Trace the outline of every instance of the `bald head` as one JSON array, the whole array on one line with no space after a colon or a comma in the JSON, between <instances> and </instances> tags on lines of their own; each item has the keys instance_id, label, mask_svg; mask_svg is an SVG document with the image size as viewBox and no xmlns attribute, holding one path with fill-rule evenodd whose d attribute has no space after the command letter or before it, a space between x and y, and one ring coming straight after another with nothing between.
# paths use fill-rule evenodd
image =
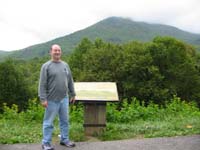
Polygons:
<instances>
[{"instance_id":1,"label":"bald head","mask_svg":"<svg viewBox=\"0 0 200 150\"><path fill-rule=\"evenodd\" d=\"M54 49L60 49L61 51L61 49L60 45L56 44L54 44L51 46L51 50Z\"/></svg>"},{"instance_id":2,"label":"bald head","mask_svg":"<svg viewBox=\"0 0 200 150\"><path fill-rule=\"evenodd\" d=\"M50 54L53 61L60 61L61 57L61 52L62 54L61 49L61 47L59 45L55 44L51 46L51 49Z\"/></svg>"}]
</instances>

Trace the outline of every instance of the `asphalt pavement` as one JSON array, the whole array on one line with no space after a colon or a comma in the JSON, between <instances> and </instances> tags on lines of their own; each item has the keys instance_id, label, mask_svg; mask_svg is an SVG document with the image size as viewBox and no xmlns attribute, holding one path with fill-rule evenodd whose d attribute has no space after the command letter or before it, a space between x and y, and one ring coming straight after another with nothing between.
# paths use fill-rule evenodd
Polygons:
<instances>
[{"instance_id":1,"label":"asphalt pavement","mask_svg":"<svg viewBox=\"0 0 200 150\"><path fill-rule=\"evenodd\" d=\"M176 137L158 138L154 138L136 139L132 139L115 141L95 142L77 142L75 148L68 148L61 146L58 144L54 144L55 150L64 150L68 149L79 150L200 150L200 135L194 135L192 136L184 136ZM0 145L0 150L40 150L42 145L38 144L14 144L12 145Z\"/></svg>"}]
</instances>

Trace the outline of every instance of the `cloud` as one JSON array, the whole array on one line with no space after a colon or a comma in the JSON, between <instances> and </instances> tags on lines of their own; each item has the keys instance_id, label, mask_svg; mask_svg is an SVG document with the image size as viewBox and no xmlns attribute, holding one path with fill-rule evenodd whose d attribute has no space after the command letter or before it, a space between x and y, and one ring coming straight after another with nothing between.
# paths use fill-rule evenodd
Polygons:
<instances>
[{"instance_id":1,"label":"cloud","mask_svg":"<svg viewBox=\"0 0 200 150\"><path fill-rule=\"evenodd\" d=\"M10 0L0 1L0 34L1 32L0 41L1 41L0 48L2 50L7 50L18 49L38 43L44 42L58 37L66 35L89 26L109 16L117 16L128 17L136 21L141 21L153 23L158 23L170 25L192 32L200 33L200 22L198 21L200 17L200 1L196 0L178 0L174 1L150 0L101 0L75 0L71 1L61 0L18 0L16 1Z\"/></svg>"}]
</instances>

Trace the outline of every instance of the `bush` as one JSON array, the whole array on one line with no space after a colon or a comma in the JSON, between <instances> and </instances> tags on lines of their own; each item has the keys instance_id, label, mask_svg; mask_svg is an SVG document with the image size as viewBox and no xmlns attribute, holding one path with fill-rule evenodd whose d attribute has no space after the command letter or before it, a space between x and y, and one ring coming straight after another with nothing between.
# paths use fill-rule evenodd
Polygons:
<instances>
[{"instance_id":1,"label":"bush","mask_svg":"<svg viewBox=\"0 0 200 150\"><path fill-rule=\"evenodd\" d=\"M131 103L126 99L121 102L121 104L117 103L107 103L107 126L105 130L102 134L97 136L103 140L109 140L130 138L137 137L147 137L170 136L181 135L198 134L200 127L199 123L200 121L200 112L198 108L195 103L189 103L182 101L178 97L174 96L175 97L164 106L166 107L160 107L156 104L150 103L147 107L137 99L133 97ZM5 103L3 108L4 112L0 116L0 143L37 143L41 141L42 135L42 120L44 109L36 98L31 100L29 100L28 107L26 111L20 112L18 110L18 106L14 104L9 108ZM70 105L70 136L73 140L77 141L81 141L85 140L84 134L83 121L83 105L78 103L74 105ZM58 140L57 136L59 133L58 126L58 122L56 118L55 123L55 131L53 135L53 139Z\"/></svg>"},{"instance_id":2,"label":"bush","mask_svg":"<svg viewBox=\"0 0 200 150\"><path fill-rule=\"evenodd\" d=\"M24 116L22 117L26 120L24 121L34 121L41 122L43 118L44 113L44 109L40 103L38 99L37 101L36 97L35 99L29 100L28 105L28 107L26 111L24 112L19 113Z\"/></svg>"},{"instance_id":3,"label":"bush","mask_svg":"<svg viewBox=\"0 0 200 150\"><path fill-rule=\"evenodd\" d=\"M14 119L18 118L18 114L19 115L18 113L19 109L18 111L18 106L15 104L14 104L10 107L6 105L8 104L4 103L3 104L3 113L1 117L4 119Z\"/></svg>"},{"instance_id":4,"label":"bush","mask_svg":"<svg viewBox=\"0 0 200 150\"><path fill-rule=\"evenodd\" d=\"M83 109L83 104L79 104L79 103L75 105L71 105L70 108L70 122L81 123L83 123L83 114L84 116Z\"/></svg>"},{"instance_id":5,"label":"bush","mask_svg":"<svg viewBox=\"0 0 200 150\"><path fill-rule=\"evenodd\" d=\"M129 103L126 99L122 102L120 110L118 107L118 104L108 103L107 106L107 118L108 122L117 123L132 123L139 120L146 121L162 120L171 118L176 117L198 115L200 115L200 111L195 102L192 102L188 103L184 101L181 101L179 97L174 96L174 97L171 101L167 103L165 107L161 106L160 107L156 104L151 103L147 106L144 106L144 102L143 101L140 105L140 101L133 97L131 103Z\"/></svg>"}]
</instances>

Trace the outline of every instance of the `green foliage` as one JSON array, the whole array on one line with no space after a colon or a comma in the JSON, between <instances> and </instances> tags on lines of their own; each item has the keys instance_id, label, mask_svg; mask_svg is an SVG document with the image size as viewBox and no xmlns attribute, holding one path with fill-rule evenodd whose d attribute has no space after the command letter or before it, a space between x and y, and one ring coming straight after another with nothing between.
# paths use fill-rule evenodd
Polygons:
<instances>
[{"instance_id":1,"label":"green foliage","mask_svg":"<svg viewBox=\"0 0 200 150\"><path fill-rule=\"evenodd\" d=\"M21 143L39 143L41 140L42 132L41 125L40 123L32 122L25 122L17 119L20 119L17 117L14 119L1 119L0 122L0 142L1 144L5 144L10 143L8 144Z\"/></svg>"},{"instance_id":2,"label":"green foliage","mask_svg":"<svg viewBox=\"0 0 200 150\"><path fill-rule=\"evenodd\" d=\"M84 39L77 47L75 51L70 56L68 60L72 70L76 82L77 81L112 81L117 83L120 99L127 98L130 102L132 96L137 97L140 101L144 100L146 106L151 101L160 105L164 105L168 99L171 99L175 94L183 99L189 101L198 100L200 97L200 68L199 58L194 48L182 42L170 37L157 37L151 42L146 43L134 42L130 42L122 45L107 43L99 39L93 42L88 39Z\"/></svg>"},{"instance_id":3,"label":"green foliage","mask_svg":"<svg viewBox=\"0 0 200 150\"><path fill-rule=\"evenodd\" d=\"M14 104L10 107L8 106L4 103L3 109L3 113L1 114L0 115L0 143L4 144L5 143L31 143L40 142L42 134L42 122L44 113L44 109L41 105L39 101L36 99L31 99L33 100L29 100L27 109L24 111L20 111L19 113L18 106ZM76 141L81 141L85 139L84 137L83 126L82 127L83 119L83 106L80 104L76 105L74 105L70 106L70 123L70 133L70 137L74 139ZM55 118L55 131L53 136L57 141L58 139L58 134L60 134L58 128L58 122Z\"/></svg>"},{"instance_id":4,"label":"green foliage","mask_svg":"<svg viewBox=\"0 0 200 150\"><path fill-rule=\"evenodd\" d=\"M137 97L140 101L144 101L144 106L148 105L152 101L157 104L161 105L165 105L165 103L175 95L181 98L181 100L191 101L195 100L200 105L198 100L200 97L200 56L193 47L175 39L168 37L156 37L152 42L144 43L132 41L123 45L108 43L100 39L97 39L93 42L86 38L85 37L69 57L63 54L63 59L69 63L75 81L112 81L117 83L119 95L121 100L127 98L128 102L132 101L131 97ZM8 60L0 64L1 69L0 72L0 79L3 84L0 85L1 90L0 99L2 105L5 101L10 107L13 103L19 105L20 110L27 107L28 100L33 97L37 97L37 91L40 69L42 64L48 60L48 56L43 58L35 58L29 61L15 60Z\"/></svg>"},{"instance_id":5,"label":"green foliage","mask_svg":"<svg viewBox=\"0 0 200 150\"><path fill-rule=\"evenodd\" d=\"M172 95L177 95L183 99L187 100L191 100L198 99L199 97L200 84L200 80L199 71L195 68L200 64L197 64L197 61L195 57L196 55L194 49L193 49L182 42L179 41L169 37L158 37L156 38L155 38L152 44L148 45L148 48L152 56L153 60L153 64L157 66L159 68L160 74L165 77L164 78L163 83L164 87L168 88L168 92Z\"/></svg>"},{"instance_id":6,"label":"green foliage","mask_svg":"<svg viewBox=\"0 0 200 150\"><path fill-rule=\"evenodd\" d=\"M81 123L83 123L83 116L84 118L83 114L84 116L83 111L83 104L78 104L74 105L71 105L70 108L70 122Z\"/></svg>"},{"instance_id":7,"label":"green foliage","mask_svg":"<svg viewBox=\"0 0 200 150\"><path fill-rule=\"evenodd\" d=\"M41 105L39 101L36 99L31 99L33 100L29 100L27 110L24 112L19 113L22 115L23 119L26 119L23 121L31 121L29 122L34 121L40 122L43 118L44 109Z\"/></svg>"},{"instance_id":8,"label":"green foliage","mask_svg":"<svg viewBox=\"0 0 200 150\"><path fill-rule=\"evenodd\" d=\"M174 98L167 103L165 107L160 107L156 104L151 103L147 106L144 106L144 103L139 103L141 102L134 97L130 104L126 99L121 104L121 109L119 109L119 103L107 103L107 125L104 132L96 137L102 140L116 140L130 138L152 137L173 136L181 135L200 134L200 111L195 103L190 103L182 101L178 97L174 96ZM42 136L42 117L44 112L44 108L38 103L37 99L29 100L29 105L27 110L23 112L18 112L18 108L16 104L11 107L9 107L4 104L4 113L0 115L0 144L13 143L40 143ZM84 136L83 119L83 105L79 104L70 106L70 138L76 141L85 141L86 137ZM58 134L60 133L59 128L58 121L56 118L54 124L55 128L53 136L53 141L59 142Z\"/></svg>"},{"instance_id":9,"label":"green foliage","mask_svg":"<svg viewBox=\"0 0 200 150\"><path fill-rule=\"evenodd\" d=\"M195 134L200 134L200 125L199 127L200 119L200 111L194 102L189 103L182 101L178 97L174 96L172 100L166 104L166 107L160 107L156 104L151 103L146 108L142 102L142 105L135 97L130 104L127 100L123 100L122 107L119 111L117 104L108 103L107 108L107 119L109 120L106 129L103 134L98 137L103 140L115 140L131 138L155 137L170 136L175 136Z\"/></svg>"},{"instance_id":10,"label":"green foliage","mask_svg":"<svg viewBox=\"0 0 200 150\"><path fill-rule=\"evenodd\" d=\"M112 103L108 103L107 106L107 118L109 122L116 123L134 123L139 120L142 121L155 121L168 120L173 118L184 117L199 115L200 115L200 112L195 102L187 103L185 101L181 101L181 99L175 96L174 97L171 101L167 103L165 107L160 107L156 104L152 103L145 107L143 101L142 103L138 100L136 98L132 98L132 99L131 103L128 103L127 99L122 101L120 110L119 110L117 105Z\"/></svg>"},{"instance_id":11,"label":"green foliage","mask_svg":"<svg viewBox=\"0 0 200 150\"><path fill-rule=\"evenodd\" d=\"M163 79L164 77L159 73L159 69L157 66L153 65L153 60L150 53L145 44L136 42L133 42L123 45L123 50L124 50L122 55L119 72L121 72L120 82L121 80L122 84L122 87L120 88L124 89L123 97L131 98L133 95L141 100L146 99L145 103L148 104L150 100L154 100L154 102L161 104L162 104L162 100L165 100L169 98L168 94L168 90L162 85Z\"/></svg>"},{"instance_id":12,"label":"green foliage","mask_svg":"<svg viewBox=\"0 0 200 150\"><path fill-rule=\"evenodd\" d=\"M27 101L32 95L27 83L25 80L25 76L23 74L21 70L17 65L12 59L7 59L7 60L1 63L0 64L0 92L0 105L2 109L2 105L5 101L10 107L12 104L16 104L18 105L20 110L24 109L27 105ZM2 111L1 109L0 111Z\"/></svg>"},{"instance_id":13,"label":"green foliage","mask_svg":"<svg viewBox=\"0 0 200 150\"><path fill-rule=\"evenodd\" d=\"M0 116L3 117L5 119L16 119L17 116L18 118L18 111L19 113L18 106L15 104L14 104L10 107L8 107L6 103L3 103L3 114Z\"/></svg>"},{"instance_id":14,"label":"green foliage","mask_svg":"<svg viewBox=\"0 0 200 150\"><path fill-rule=\"evenodd\" d=\"M170 116L178 116L180 117L183 116L181 117L186 116L192 116L197 114L200 115L199 110L199 109L196 104L197 103L193 102L187 103L186 101L182 101L179 97L174 96L174 97L171 101L166 104L166 109L165 107L166 113L166 114L170 114Z\"/></svg>"},{"instance_id":15,"label":"green foliage","mask_svg":"<svg viewBox=\"0 0 200 150\"><path fill-rule=\"evenodd\" d=\"M200 55L192 46L170 37L157 37L151 42L144 43L134 41L123 44L115 44L106 42L100 39L94 41L84 38L70 56L63 55L63 60L68 62L72 71L75 81L112 81L117 83L119 95L121 100L119 104L109 103L107 106L107 117L108 125L104 133L99 136L102 140L120 139L140 136L144 137L167 136L192 134L199 133L200 112L196 104L200 105ZM41 124L44 110L41 106L39 100L32 97L37 97L37 91L39 76L41 65L49 59L47 56L43 58L37 58L27 61L9 59L0 63L0 112L0 143L37 142L41 139ZM74 140L79 141L85 140L83 132L83 104L70 105L70 120L71 124L70 131L70 135ZM56 127L54 137L57 141L58 128ZM58 122L56 119L56 126Z\"/></svg>"},{"instance_id":16,"label":"green foliage","mask_svg":"<svg viewBox=\"0 0 200 150\"><path fill-rule=\"evenodd\" d=\"M143 138L162 137L181 136L186 135L190 135L199 134L200 126L199 124L200 120L199 115L194 116L196 117L185 117L181 118L177 117L172 117L168 119L170 120L163 120L157 121L159 120L150 121L152 120L142 121L137 121L133 123L108 123L105 131L99 137L99 139L104 140L114 140L138 138Z\"/></svg>"}]
</instances>

